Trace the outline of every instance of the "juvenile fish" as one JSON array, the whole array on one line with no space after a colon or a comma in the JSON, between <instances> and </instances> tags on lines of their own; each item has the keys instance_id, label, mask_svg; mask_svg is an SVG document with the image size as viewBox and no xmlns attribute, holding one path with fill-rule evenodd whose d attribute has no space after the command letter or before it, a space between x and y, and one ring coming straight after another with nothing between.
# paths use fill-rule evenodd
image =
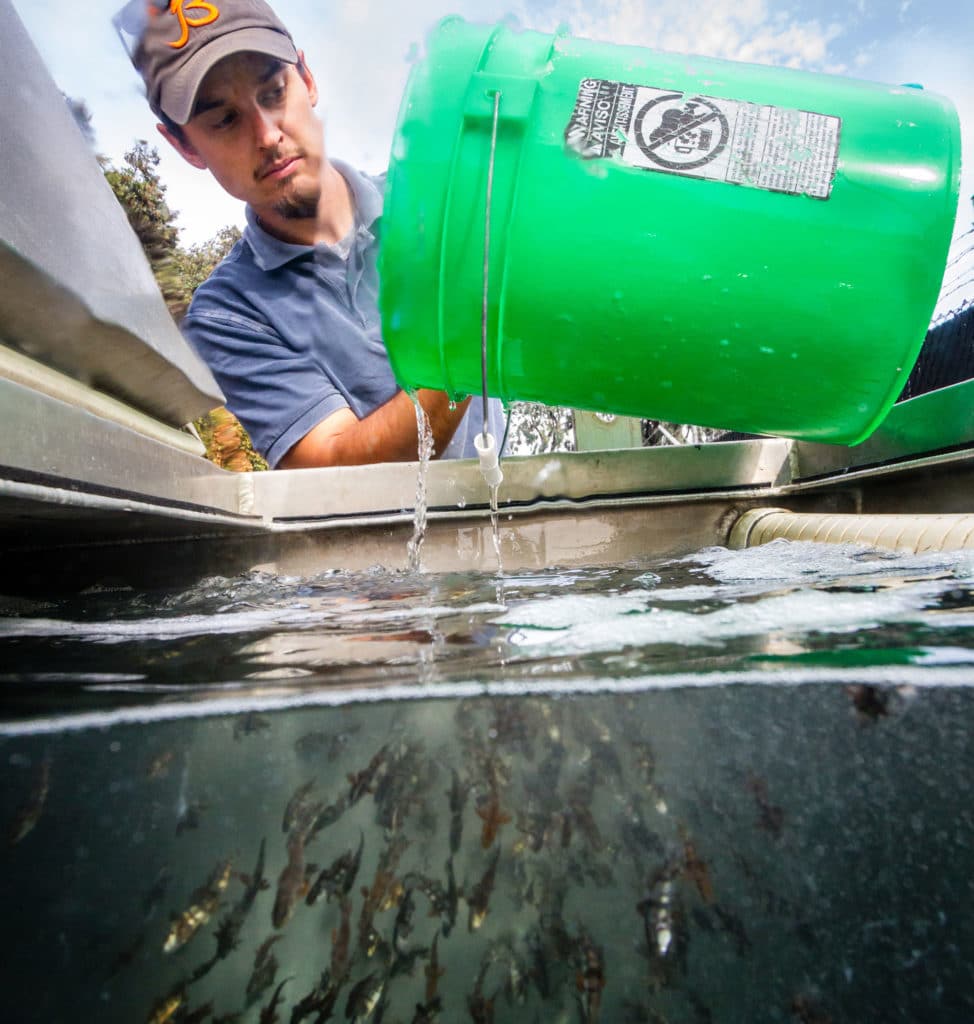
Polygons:
<instances>
[{"instance_id":1,"label":"juvenile fish","mask_svg":"<svg viewBox=\"0 0 974 1024\"><path fill-rule=\"evenodd\" d=\"M182 947L208 922L219 907L220 896L227 888L231 875L231 861L227 860L216 869L206 884L194 892L190 906L184 911L173 919L163 946L163 952L170 953Z\"/></svg>"},{"instance_id":2,"label":"juvenile fish","mask_svg":"<svg viewBox=\"0 0 974 1024\"><path fill-rule=\"evenodd\" d=\"M439 979L445 972L445 968L439 968L438 953L437 949L439 934L437 933L433 939L428 963L424 971L426 979L425 990L425 1002L428 1006L436 1000Z\"/></svg>"},{"instance_id":3,"label":"juvenile fish","mask_svg":"<svg viewBox=\"0 0 974 1024\"><path fill-rule=\"evenodd\" d=\"M416 1004L416 1009L411 1024L434 1024L439 1018L439 1013L442 1008L442 1002L439 996L438 996L430 1002Z\"/></svg>"},{"instance_id":4,"label":"juvenile fish","mask_svg":"<svg viewBox=\"0 0 974 1024\"><path fill-rule=\"evenodd\" d=\"M262 716L255 712L249 712L236 719L233 730L233 736L236 741L244 736L257 734L259 732L270 730L271 725L270 720Z\"/></svg>"},{"instance_id":5,"label":"juvenile fish","mask_svg":"<svg viewBox=\"0 0 974 1024\"><path fill-rule=\"evenodd\" d=\"M171 764L175 756L175 752L171 749L167 749L152 759L146 769L146 777L150 779L157 779L167 777Z\"/></svg>"},{"instance_id":6,"label":"juvenile fish","mask_svg":"<svg viewBox=\"0 0 974 1024\"><path fill-rule=\"evenodd\" d=\"M456 854L461 844L463 820L463 812L468 793L466 789L462 784L458 772L453 768L451 787L447 794L449 802L450 816L450 830L449 837L451 853Z\"/></svg>"},{"instance_id":7,"label":"juvenile fish","mask_svg":"<svg viewBox=\"0 0 974 1024\"><path fill-rule=\"evenodd\" d=\"M334 897L345 897L352 889L360 867L364 846L364 832L360 832L360 842L356 850L348 850L337 857L330 866L322 870L307 893L306 901L307 905L314 905L324 892L329 901Z\"/></svg>"},{"instance_id":8,"label":"juvenile fish","mask_svg":"<svg viewBox=\"0 0 974 1024\"><path fill-rule=\"evenodd\" d=\"M349 954L351 930L350 920L351 916L351 899L343 898L341 905L341 915L339 928L332 930L331 978L334 984L342 985L350 966L350 958Z\"/></svg>"},{"instance_id":9,"label":"juvenile fish","mask_svg":"<svg viewBox=\"0 0 974 1024\"><path fill-rule=\"evenodd\" d=\"M268 1005L262 1008L259 1017L259 1024L276 1024L280 1019L277 1012L277 1008L280 1002L283 988L285 984L294 978L289 977L282 980L278 985Z\"/></svg>"},{"instance_id":10,"label":"juvenile fish","mask_svg":"<svg viewBox=\"0 0 974 1024\"><path fill-rule=\"evenodd\" d=\"M650 881L650 891L646 898L639 902L636 908L643 918L645 936L651 972L655 982L663 986L672 984L677 972L685 972L687 948L687 935L684 911L676 886L676 880L680 875L682 865L677 861L664 866L655 873Z\"/></svg>"},{"instance_id":11,"label":"juvenile fish","mask_svg":"<svg viewBox=\"0 0 974 1024\"><path fill-rule=\"evenodd\" d=\"M498 847L483 876L474 888L467 901L469 909L468 930L472 932L480 928L487 914L489 901L494 887L496 872L500 856L500 848Z\"/></svg>"},{"instance_id":12,"label":"juvenile fish","mask_svg":"<svg viewBox=\"0 0 974 1024\"><path fill-rule=\"evenodd\" d=\"M256 951L252 971L246 986L246 1003L248 1007L254 1003L266 989L273 984L279 965L276 957L272 950L272 945L280 939L281 935L272 935L264 941Z\"/></svg>"},{"instance_id":13,"label":"juvenile fish","mask_svg":"<svg viewBox=\"0 0 974 1024\"><path fill-rule=\"evenodd\" d=\"M459 895L455 877L452 853L446 862L447 884L441 909L442 925L443 936L447 938L455 925L458 911Z\"/></svg>"},{"instance_id":14,"label":"juvenile fish","mask_svg":"<svg viewBox=\"0 0 974 1024\"><path fill-rule=\"evenodd\" d=\"M480 800L476 808L476 812L483 822L481 838L482 848L487 849L494 843L501 827L511 821L511 817L503 811L500 805L499 796L496 789L492 787L488 795Z\"/></svg>"},{"instance_id":15,"label":"juvenile fish","mask_svg":"<svg viewBox=\"0 0 974 1024\"><path fill-rule=\"evenodd\" d=\"M268 886L264 876L266 840L262 839L254 872L249 876L242 874L239 877L246 887L240 899L220 922L216 934L217 948L214 958L214 962L227 957L239 944L239 936L246 918L255 900L257 893Z\"/></svg>"},{"instance_id":16,"label":"juvenile fish","mask_svg":"<svg viewBox=\"0 0 974 1024\"><path fill-rule=\"evenodd\" d=\"M288 922L298 901L306 892L307 880L307 873L305 861L303 836L299 834L292 834L287 844L288 854L288 862L279 875L274 906L272 913L272 920L274 927L280 929Z\"/></svg>"},{"instance_id":17,"label":"juvenile fish","mask_svg":"<svg viewBox=\"0 0 974 1024\"><path fill-rule=\"evenodd\" d=\"M347 777L350 784L348 799L348 805L353 806L368 793L373 791L379 772L384 768L388 751L387 746L382 746L373 757L366 768L356 773L350 773Z\"/></svg>"},{"instance_id":18,"label":"juvenile fish","mask_svg":"<svg viewBox=\"0 0 974 1024\"><path fill-rule=\"evenodd\" d=\"M587 934L583 932L579 940L578 967L576 974L576 985L581 1015L583 1024L596 1024L600 1017L602 992L606 983L602 950L594 944Z\"/></svg>"},{"instance_id":19,"label":"juvenile fish","mask_svg":"<svg viewBox=\"0 0 974 1024\"><path fill-rule=\"evenodd\" d=\"M345 1010L346 1018L353 1021L362 1021L368 1018L373 1012L381 1000L387 979L378 972L372 972L356 984L351 990L348 997Z\"/></svg>"},{"instance_id":20,"label":"juvenile fish","mask_svg":"<svg viewBox=\"0 0 974 1024\"><path fill-rule=\"evenodd\" d=\"M40 818L48 795L50 783L51 760L49 755L45 755L39 767L33 782L32 788L27 800L17 815L11 828L9 842L11 846L15 845L20 842L33 830Z\"/></svg>"},{"instance_id":21,"label":"juvenile fish","mask_svg":"<svg viewBox=\"0 0 974 1024\"><path fill-rule=\"evenodd\" d=\"M176 1019L177 1014L186 1002L185 991L179 990L163 997L154 1005L147 1019L147 1024L169 1024Z\"/></svg>"},{"instance_id":22,"label":"juvenile fish","mask_svg":"<svg viewBox=\"0 0 974 1024\"><path fill-rule=\"evenodd\" d=\"M298 787L291 797L286 805L282 821L282 832L288 833L298 824L302 822L307 814L309 806L308 798L316 780L312 779Z\"/></svg>"}]
</instances>

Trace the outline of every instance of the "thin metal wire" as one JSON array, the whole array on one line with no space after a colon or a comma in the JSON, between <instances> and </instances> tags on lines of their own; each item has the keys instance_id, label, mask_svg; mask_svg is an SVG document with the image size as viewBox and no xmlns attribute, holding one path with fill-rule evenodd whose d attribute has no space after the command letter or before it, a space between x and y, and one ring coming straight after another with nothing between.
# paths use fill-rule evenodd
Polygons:
<instances>
[{"instance_id":1,"label":"thin metal wire","mask_svg":"<svg viewBox=\"0 0 974 1024\"><path fill-rule=\"evenodd\" d=\"M485 444L488 435L487 348L489 277L490 223L491 204L498 121L501 92L495 90L492 132L487 181L485 219L483 281L481 354L482 358L482 398L483 418L482 437Z\"/></svg>"}]
</instances>

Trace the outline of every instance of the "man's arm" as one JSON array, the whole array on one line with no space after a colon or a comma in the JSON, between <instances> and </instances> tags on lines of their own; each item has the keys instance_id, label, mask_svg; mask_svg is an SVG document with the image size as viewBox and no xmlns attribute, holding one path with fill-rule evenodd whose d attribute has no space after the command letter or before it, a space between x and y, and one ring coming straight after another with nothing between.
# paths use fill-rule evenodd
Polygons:
<instances>
[{"instance_id":1,"label":"man's arm","mask_svg":"<svg viewBox=\"0 0 974 1024\"><path fill-rule=\"evenodd\" d=\"M283 456L278 465L287 469L418 460L418 438L415 407L409 395L401 391L360 421L348 407L337 411L315 426ZM430 423L433 434L435 455L441 454L451 439L469 404L469 398L455 404L453 409L447 395L443 391L420 389L417 395Z\"/></svg>"}]
</instances>

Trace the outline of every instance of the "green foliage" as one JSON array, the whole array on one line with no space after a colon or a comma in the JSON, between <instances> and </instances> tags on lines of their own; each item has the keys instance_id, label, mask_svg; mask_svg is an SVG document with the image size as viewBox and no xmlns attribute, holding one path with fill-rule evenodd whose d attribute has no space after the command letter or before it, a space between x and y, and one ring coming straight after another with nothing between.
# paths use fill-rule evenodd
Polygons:
<instances>
[{"instance_id":1,"label":"green foliage","mask_svg":"<svg viewBox=\"0 0 974 1024\"><path fill-rule=\"evenodd\" d=\"M221 407L210 412L194 421L194 426L205 447L208 458L222 468L238 472L245 472L269 469L268 464L256 450L242 425L226 408Z\"/></svg>"},{"instance_id":2,"label":"green foliage","mask_svg":"<svg viewBox=\"0 0 974 1024\"><path fill-rule=\"evenodd\" d=\"M223 227L208 241L192 246L187 249L177 248L175 255L176 270L182 284L191 296L195 291L210 275L215 268L230 251L243 234L236 225Z\"/></svg>"},{"instance_id":3,"label":"green foliage","mask_svg":"<svg viewBox=\"0 0 974 1024\"><path fill-rule=\"evenodd\" d=\"M105 177L125 211L130 224L139 239L170 312L178 321L185 312L192 294L180 274L177 261L178 229L175 225L176 212L170 209L165 197L166 187L161 181L157 169L159 158L158 151L144 140L139 140L124 154L124 166L118 169L108 160L104 165Z\"/></svg>"},{"instance_id":4,"label":"green foliage","mask_svg":"<svg viewBox=\"0 0 974 1024\"><path fill-rule=\"evenodd\" d=\"M156 169L160 160L158 151L144 140L139 140L124 155L125 166L119 170L109 163L104 170L105 176L124 209L131 224L151 261L173 255L178 241L178 231L174 223L176 213L170 209L165 199L166 187L161 181Z\"/></svg>"}]
</instances>

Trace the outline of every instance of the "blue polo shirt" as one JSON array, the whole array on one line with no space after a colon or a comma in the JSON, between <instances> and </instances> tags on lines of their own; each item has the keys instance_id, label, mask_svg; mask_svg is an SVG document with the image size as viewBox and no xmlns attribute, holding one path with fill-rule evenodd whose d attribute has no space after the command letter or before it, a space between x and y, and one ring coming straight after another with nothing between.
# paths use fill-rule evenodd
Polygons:
<instances>
[{"instance_id":1,"label":"blue polo shirt","mask_svg":"<svg viewBox=\"0 0 974 1024\"><path fill-rule=\"evenodd\" d=\"M184 333L210 368L225 395L228 408L240 419L254 444L272 467L317 424L339 409L350 408L360 420L393 397L399 391L382 338L378 301L379 282L376 265L385 176L368 176L339 161L332 161L349 185L355 204L355 223L350 237L337 244L297 245L284 242L262 230L249 206L244 236L196 292L182 325ZM475 397L442 458L477 457L472 441L482 428L482 406ZM491 400L490 429L499 443L505 426L501 402Z\"/></svg>"}]
</instances>

